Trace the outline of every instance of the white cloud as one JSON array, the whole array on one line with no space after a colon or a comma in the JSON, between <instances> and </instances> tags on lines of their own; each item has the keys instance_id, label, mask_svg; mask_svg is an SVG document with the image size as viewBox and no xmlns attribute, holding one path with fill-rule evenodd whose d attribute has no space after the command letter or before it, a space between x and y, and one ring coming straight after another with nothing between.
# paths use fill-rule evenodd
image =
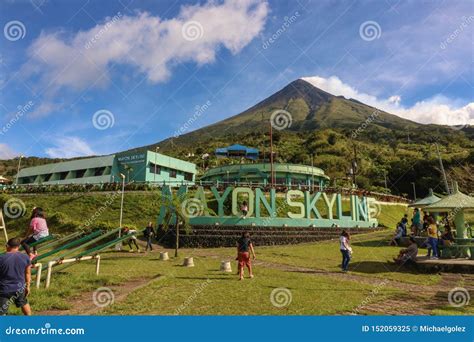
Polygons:
<instances>
[{"instance_id":1,"label":"white cloud","mask_svg":"<svg viewBox=\"0 0 474 342\"><path fill-rule=\"evenodd\" d=\"M444 125L474 125L474 102L460 105L460 101L450 99L442 95L437 95L433 97L420 101L409 107L401 105L402 98L398 95L393 95L386 99L381 99L369 94L359 91L350 85L343 82L336 76L332 76L328 78L316 76L312 77L304 77L302 79L323 90L337 96L343 96L347 98L351 98L385 111L416 122L426 124L430 123Z\"/></svg>"},{"instance_id":2,"label":"white cloud","mask_svg":"<svg viewBox=\"0 0 474 342\"><path fill-rule=\"evenodd\" d=\"M54 158L70 158L82 156L88 156L97 154L92 149L85 141L77 137L72 136L70 137L62 137L54 138L53 141L54 147L46 148L45 152L49 157Z\"/></svg>"},{"instance_id":3,"label":"white cloud","mask_svg":"<svg viewBox=\"0 0 474 342\"><path fill-rule=\"evenodd\" d=\"M17 153L11 148L6 144L2 143L0 143L0 160L11 159L19 155Z\"/></svg>"},{"instance_id":4,"label":"white cloud","mask_svg":"<svg viewBox=\"0 0 474 342\"><path fill-rule=\"evenodd\" d=\"M27 75L39 75L45 85L49 86L49 92L53 93L60 88L65 87L80 90L90 86L99 87L107 85L111 77L109 67L113 64L122 64L132 66L139 74L144 74L151 84L166 81L171 75L173 66L180 63L193 62L200 65L213 62L219 48L224 47L236 54L261 32L265 23L268 11L268 3L255 0L227 0L222 3L211 1L203 5L183 6L176 18L164 19L146 12L139 13L135 16L126 16L119 13L114 18L106 18L105 22L86 31L82 31L67 37L63 32L49 33L42 32L29 48L29 53L32 59L23 69ZM183 28L190 26L189 36L183 33ZM190 22L198 25L185 25Z\"/></svg>"}]
</instances>

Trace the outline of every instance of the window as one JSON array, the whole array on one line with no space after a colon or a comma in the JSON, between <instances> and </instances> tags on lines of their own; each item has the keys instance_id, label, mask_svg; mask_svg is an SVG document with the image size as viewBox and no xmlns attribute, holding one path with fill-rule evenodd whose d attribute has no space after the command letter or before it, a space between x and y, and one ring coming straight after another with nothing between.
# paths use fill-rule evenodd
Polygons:
<instances>
[{"instance_id":1,"label":"window","mask_svg":"<svg viewBox=\"0 0 474 342\"><path fill-rule=\"evenodd\" d=\"M105 167L98 167L100 168L96 168L94 174L94 176L102 176L105 170Z\"/></svg>"},{"instance_id":2,"label":"window","mask_svg":"<svg viewBox=\"0 0 474 342\"><path fill-rule=\"evenodd\" d=\"M69 172L67 171L63 172L60 172L59 175L59 179L61 180L65 180Z\"/></svg>"},{"instance_id":3,"label":"window","mask_svg":"<svg viewBox=\"0 0 474 342\"><path fill-rule=\"evenodd\" d=\"M169 173L171 178L176 178L177 174L177 170L170 169Z\"/></svg>"},{"instance_id":4,"label":"window","mask_svg":"<svg viewBox=\"0 0 474 342\"><path fill-rule=\"evenodd\" d=\"M161 174L161 166L153 163L150 163L150 173L159 174Z\"/></svg>"},{"instance_id":5,"label":"window","mask_svg":"<svg viewBox=\"0 0 474 342\"><path fill-rule=\"evenodd\" d=\"M80 170L76 170L75 173L75 177L78 178L83 178L86 172L86 169L82 169Z\"/></svg>"},{"instance_id":6,"label":"window","mask_svg":"<svg viewBox=\"0 0 474 342\"><path fill-rule=\"evenodd\" d=\"M52 175L53 174L45 174L43 177L43 181L46 182L47 182L51 179Z\"/></svg>"},{"instance_id":7,"label":"window","mask_svg":"<svg viewBox=\"0 0 474 342\"><path fill-rule=\"evenodd\" d=\"M187 181L193 181L193 175L194 174L185 172L184 175L184 179Z\"/></svg>"}]
</instances>

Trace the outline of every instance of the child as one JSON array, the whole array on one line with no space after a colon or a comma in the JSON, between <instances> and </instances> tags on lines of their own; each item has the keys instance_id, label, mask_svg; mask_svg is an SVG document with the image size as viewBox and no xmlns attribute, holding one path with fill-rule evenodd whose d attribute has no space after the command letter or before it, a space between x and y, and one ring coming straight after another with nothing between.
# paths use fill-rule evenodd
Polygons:
<instances>
[{"instance_id":1,"label":"child","mask_svg":"<svg viewBox=\"0 0 474 342\"><path fill-rule=\"evenodd\" d=\"M34 208L32 214L30 224L25 239L21 240L21 244L25 251L29 256L32 261L36 256L36 252L34 249L32 252L29 245L38 241L43 238L47 237L49 234L49 232L44 212L42 208Z\"/></svg>"},{"instance_id":2,"label":"child","mask_svg":"<svg viewBox=\"0 0 474 342\"><path fill-rule=\"evenodd\" d=\"M243 232L241 238L237 242L237 258L239 262L239 280L243 280L244 276L244 266L247 266L249 273L249 277L253 279L252 267L250 257L250 251L252 254L254 260L256 257L253 245L250 239L250 234L247 232Z\"/></svg>"},{"instance_id":3,"label":"child","mask_svg":"<svg viewBox=\"0 0 474 342\"><path fill-rule=\"evenodd\" d=\"M243 202L240 209L241 209L242 215L243 215L243 219L245 219L248 212L248 205L246 201L243 201Z\"/></svg>"},{"instance_id":4,"label":"child","mask_svg":"<svg viewBox=\"0 0 474 342\"><path fill-rule=\"evenodd\" d=\"M394 237L392 239L389 244L391 246L397 246L400 244L402 236L403 236L403 225L400 221L397 225L396 233Z\"/></svg>"},{"instance_id":5,"label":"child","mask_svg":"<svg viewBox=\"0 0 474 342\"><path fill-rule=\"evenodd\" d=\"M124 235L131 235L131 237L132 238L128 239L128 244L130 248L129 252L132 253L133 251L132 243L134 245L137 250L138 253L140 253L140 249L136 241L137 239L135 235L136 234L136 230L132 230L127 227L124 227L122 231Z\"/></svg>"}]
</instances>

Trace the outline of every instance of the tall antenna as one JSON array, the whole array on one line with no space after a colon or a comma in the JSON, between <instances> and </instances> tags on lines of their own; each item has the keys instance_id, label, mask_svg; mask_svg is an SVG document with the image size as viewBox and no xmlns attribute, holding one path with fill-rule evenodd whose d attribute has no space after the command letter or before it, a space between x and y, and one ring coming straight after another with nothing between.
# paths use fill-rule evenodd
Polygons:
<instances>
[{"instance_id":1,"label":"tall antenna","mask_svg":"<svg viewBox=\"0 0 474 342\"><path fill-rule=\"evenodd\" d=\"M439 144L435 143L436 148L439 161L440 167L442 174L445 187L448 195L450 194L450 191L446 175L441 157L438 145Z\"/></svg>"},{"instance_id":2,"label":"tall antenna","mask_svg":"<svg viewBox=\"0 0 474 342\"><path fill-rule=\"evenodd\" d=\"M273 145L272 128L272 123L270 119L270 165L271 171L271 187L275 186L274 185L274 180L273 163Z\"/></svg>"}]
</instances>

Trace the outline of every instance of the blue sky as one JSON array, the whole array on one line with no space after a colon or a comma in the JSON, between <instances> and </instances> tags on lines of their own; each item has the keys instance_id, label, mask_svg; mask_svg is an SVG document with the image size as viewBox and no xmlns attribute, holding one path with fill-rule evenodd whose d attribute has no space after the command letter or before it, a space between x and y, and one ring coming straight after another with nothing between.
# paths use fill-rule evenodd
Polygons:
<instances>
[{"instance_id":1,"label":"blue sky","mask_svg":"<svg viewBox=\"0 0 474 342\"><path fill-rule=\"evenodd\" d=\"M258 1L254 0L218 1L61 0L1 0L0 16L3 33L0 37L0 158L10 158L18 155L64 157L110 153L157 142L176 134L191 131L239 113L277 91L295 79L302 78L331 93L354 98L418 122L461 125L474 124L474 80L473 75L474 1ZM193 124L185 124L194 117Z\"/></svg>"}]
</instances>

